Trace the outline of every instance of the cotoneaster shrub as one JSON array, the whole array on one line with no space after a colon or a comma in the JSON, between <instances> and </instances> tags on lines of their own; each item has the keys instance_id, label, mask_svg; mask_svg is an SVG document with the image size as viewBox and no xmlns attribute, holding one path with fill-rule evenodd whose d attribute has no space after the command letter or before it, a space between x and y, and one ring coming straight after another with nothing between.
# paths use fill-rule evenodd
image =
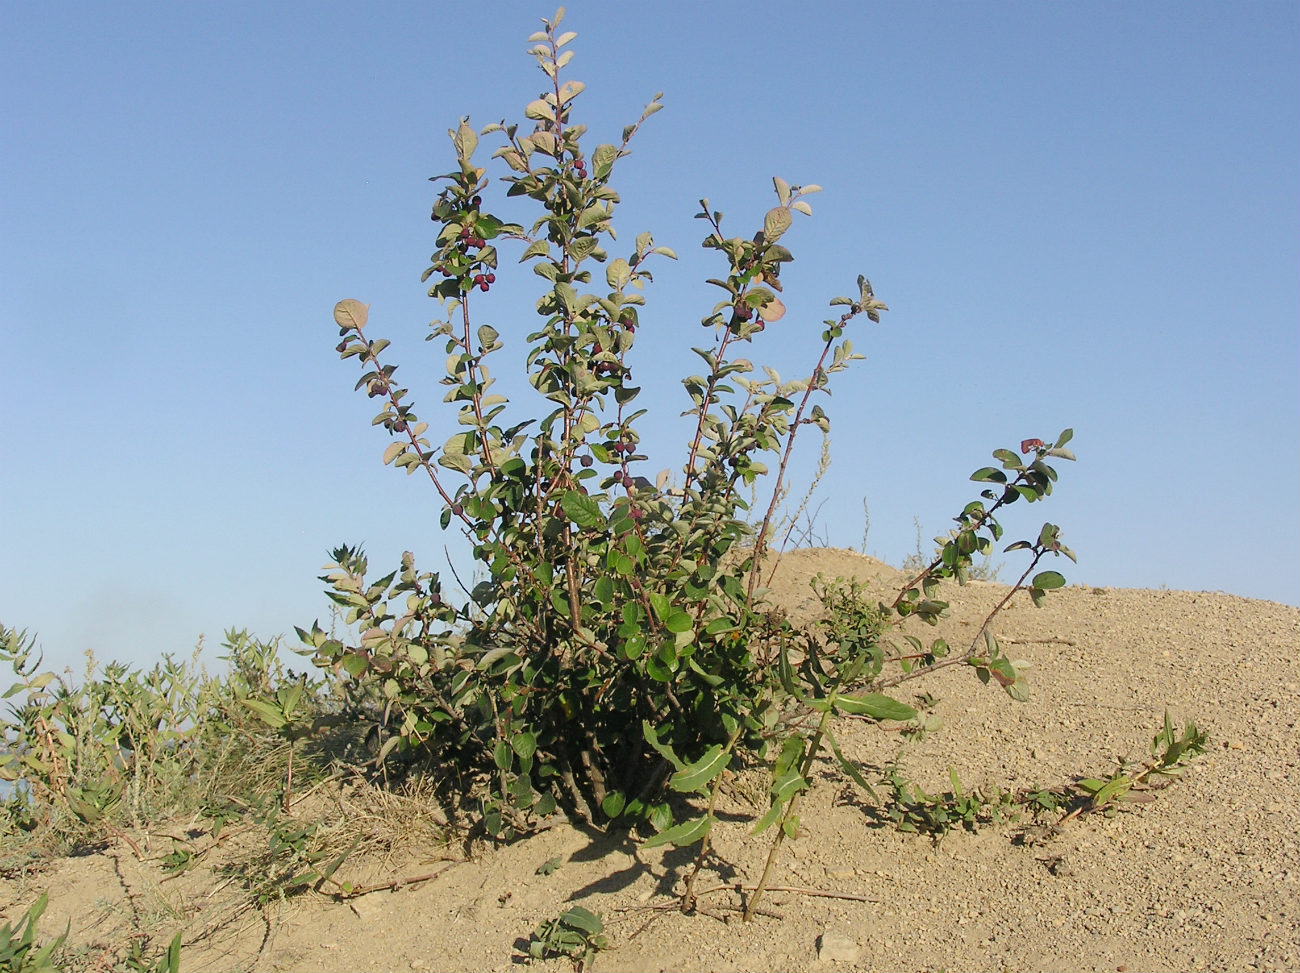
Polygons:
<instances>
[{"instance_id":1,"label":"cotoneaster shrub","mask_svg":"<svg viewBox=\"0 0 1300 973\"><path fill-rule=\"evenodd\" d=\"M373 581L359 548L338 547L323 579L360 637L335 638L316 625L298 632L321 666L340 672L353 705L370 709L386 736L379 757L404 751L432 758L465 810L491 835L505 837L527 830L558 809L592 827L637 826L654 843L707 844L717 783L726 767L751 759L772 763L771 811L758 825L780 824L772 849L797 828L797 804L814 758L827 746L848 773L868 787L832 735L836 714L909 722L917 713L881 690L957 663L1023 699L1026 684L985 623L968 647L923 640L908 629L934 623L947 607L935 597L941 579L965 581L974 554L987 554L1002 535L1001 509L1049 496L1072 433L993 453L998 465L975 472L981 493L962 510L940 552L887 604L869 604L855 585L829 580L817 591L829 613L823 624L798 630L764 601L760 573L796 440L831 428L823 403L832 382L859 359L849 335L888 310L862 276L849 296L834 297L819 332L784 320L781 271L794 257L786 236L819 187L774 179L776 203L746 235L728 236L721 214L702 199L703 246L718 254L717 303L704 314L698 372L682 378L691 428L673 489L639 476L642 411L632 368L654 265L676 255L646 234L615 238L615 173L660 96L617 139L601 142L577 119L583 83L563 77L574 35L558 31L562 11L529 39L548 91L524 107L525 123L474 127L465 118L450 132L455 168L435 177L434 252L424 278L441 309L430 336L447 354L442 410L420 411L368 326L368 305L350 299L335 306L339 354L362 368L357 386L380 407L373 421L391 437L383 461L430 480L443 527L468 536L479 580L467 597L454 598L438 573L421 572L408 552L397 569ZM1039 562L1069 552L1050 523L1014 545L1031 559L1000 608L1022 589L1037 603L1065 579ZM538 279L539 299L504 322L484 322L477 299L509 273ZM505 342L525 342L529 397L513 402L496 390L492 367ZM806 354L802 377L788 381L752 362L767 353L788 373L794 353ZM678 821L669 793L708 795L706 809ZM767 501L750 509L756 485Z\"/></svg>"}]
</instances>

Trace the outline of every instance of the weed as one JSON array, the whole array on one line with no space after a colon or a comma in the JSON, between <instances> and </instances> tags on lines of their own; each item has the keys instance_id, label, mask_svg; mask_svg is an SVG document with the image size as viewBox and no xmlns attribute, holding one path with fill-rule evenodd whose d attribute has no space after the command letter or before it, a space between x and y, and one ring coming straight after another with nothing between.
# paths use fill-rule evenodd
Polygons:
<instances>
[{"instance_id":1,"label":"weed","mask_svg":"<svg viewBox=\"0 0 1300 973\"><path fill-rule=\"evenodd\" d=\"M590 969L591 962L597 952L608 947L601 916L579 906L573 906L556 918L540 924L533 933L529 946L529 956L539 959L567 957L573 961L576 970Z\"/></svg>"},{"instance_id":2,"label":"weed","mask_svg":"<svg viewBox=\"0 0 1300 973\"><path fill-rule=\"evenodd\" d=\"M42 946L37 945L37 924L48 903L48 895L42 894L33 904L15 926L7 922L0 929L0 973L58 973L52 961L53 954L65 944L68 934L67 930L54 940Z\"/></svg>"}]
</instances>

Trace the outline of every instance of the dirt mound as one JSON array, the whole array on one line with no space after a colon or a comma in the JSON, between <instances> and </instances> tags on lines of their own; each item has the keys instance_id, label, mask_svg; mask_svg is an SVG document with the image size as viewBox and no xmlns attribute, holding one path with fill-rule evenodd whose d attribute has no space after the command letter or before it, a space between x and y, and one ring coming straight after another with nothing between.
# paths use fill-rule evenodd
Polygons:
<instances>
[{"instance_id":1,"label":"dirt mound","mask_svg":"<svg viewBox=\"0 0 1300 973\"><path fill-rule=\"evenodd\" d=\"M157 861L171 849L165 835L135 837L147 860L139 862L126 842L0 884L0 915L14 922L42 890L51 894L42 932L59 931L68 921L90 969L98 945L122 941L131 928L185 929L184 970L492 970L525 964L529 932L575 903L602 914L611 948L595 957L595 969L689 970L896 969L1153 970L1296 968L1300 963L1300 735L1298 729L1300 609L1220 594L1071 587L1055 592L1041 611L1017 597L995 625L1013 657L1031 662L1032 697L1020 705L958 666L899 690L931 693L945 729L915 744L861 724L843 727L842 742L852 757L877 770L899 755L909 777L930 791L948 789L950 766L965 786L1029 787L1110 773L1118 756L1142 757L1168 708L1176 720L1192 718L1212 735L1211 751L1193 763L1185 779L1135 811L1071 821L1057 831L1012 823L950 833L941 843L897 832L831 764L825 764L801 814L805 833L785 846L760 917L741 923L735 886L757 880L767 843L749 836L750 823L766 806L762 777L741 773L724 789L716 850L698 915L682 916L671 897L690 855L558 826L528 839L455 862L456 851L415 839L357 863L370 876L432 877L341 904L313 895L258 910L235 898L232 880L207 864L168 880ZM898 585L897 570L847 551L811 550L786 554L769 582L773 597L797 620L810 619L819 608L807 582L816 573L857 577L882 597ZM954 608L936 632L958 647L967 644L1006 587L980 582L943 592ZM571 969L565 961L534 962L539 969Z\"/></svg>"}]
</instances>

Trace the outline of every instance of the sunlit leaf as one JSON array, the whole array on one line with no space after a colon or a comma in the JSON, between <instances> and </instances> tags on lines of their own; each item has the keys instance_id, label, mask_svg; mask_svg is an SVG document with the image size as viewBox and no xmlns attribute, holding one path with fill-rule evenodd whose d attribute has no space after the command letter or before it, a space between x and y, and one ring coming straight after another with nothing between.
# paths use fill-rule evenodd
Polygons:
<instances>
[{"instance_id":1,"label":"sunlit leaf","mask_svg":"<svg viewBox=\"0 0 1300 973\"><path fill-rule=\"evenodd\" d=\"M649 839L640 846L645 850L666 844L672 844L679 847L692 845L701 840L711 830L712 818L708 816L703 816L679 824L662 831Z\"/></svg>"}]
</instances>

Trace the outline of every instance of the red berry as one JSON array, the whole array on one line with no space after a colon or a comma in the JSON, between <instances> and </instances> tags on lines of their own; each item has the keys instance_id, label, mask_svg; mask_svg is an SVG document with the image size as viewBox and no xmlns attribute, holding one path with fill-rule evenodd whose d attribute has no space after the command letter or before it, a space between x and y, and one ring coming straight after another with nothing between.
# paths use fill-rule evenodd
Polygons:
<instances>
[{"instance_id":1,"label":"red berry","mask_svg":"<svg viewBox=\"0 0 1300 973\"><path fill-rule=\"evenodd\" d=\"M494 273L489 272L485 277L486 281L490 284L495 283L496 278Z\"/></svg>"},{"instance_id":2,"label":"red berry","mask_svg":"<svg viewBox=\"0 0 1300 973\"><path fill-rule=\"evenodd\" d=\"M484 275L480 274L475 274L472 281L476 284L482 284L484 281Z\"/></svg>"},{"instance_id":3,"label":"red berry","mask_svg":"<svg viewBox=\"0 0 1300 973\"><path fill-rule=\"evenodd\" d=\"M623 475L622 471L616 471L613 475L613 481L616 483L621 483L623 479Z\"/></svg>"},{"instance_id":4,"label":"red berry","mask_svg":"<svg viewBox=\"0 0 1300 973\"><path fill-rule=\"evenodd\" d=\"M580 465L585 468L590 468L593 464L593 458L589 455L583 455L580 460Z\"/></svg>"},{"instance_id":5,"label":"red berry","mask_svg":"<svg viewBox=\"0 0 1300 973\"><path fill-rule=\"evenodd\" d=\"M459 503L454 503L451 508L452 514L458 517L463 514L463 506Z\"/></svg>"},{"instance_id":6,"label":"red berry","mask_svg":"<svg viewBox=\"0 0 1300 973\"><path fill-rule=\"evenodd\" d=\"M488 292L490 285L485 281L478 285L482 292Z\"/></svg>"},{"instance_id":7,"label":"red berry","mask_svg":"<svg viewBox=\"0 0 1300 973\"><path fill-rule=\"evenodd\" d=\"M482 201L481 196L475 195L472 200L472 205L477 208L477 207L481 206Z\"/></svg>"}]
</instances>

